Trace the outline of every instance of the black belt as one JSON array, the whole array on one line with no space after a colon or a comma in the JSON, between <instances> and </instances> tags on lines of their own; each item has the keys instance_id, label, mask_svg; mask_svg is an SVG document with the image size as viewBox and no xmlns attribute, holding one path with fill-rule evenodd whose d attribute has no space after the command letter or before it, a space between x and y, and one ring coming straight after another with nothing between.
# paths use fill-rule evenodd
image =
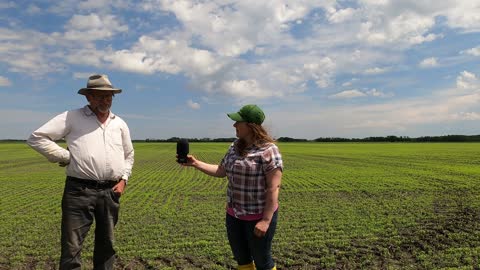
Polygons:
<instances>
[{"instance_id":1,"label":"black belt","mask_svg":"<svg viewBox=\"0 0 480 270\"><path fill-rule=\"evenodd\" d=\"M67 175L67 180L70 181L82 184L83 185L90 188L101 189L111 188L115 186L120 181L110 180L98 180L84 179L68 176Z\"/></svg>"}]
</instances>

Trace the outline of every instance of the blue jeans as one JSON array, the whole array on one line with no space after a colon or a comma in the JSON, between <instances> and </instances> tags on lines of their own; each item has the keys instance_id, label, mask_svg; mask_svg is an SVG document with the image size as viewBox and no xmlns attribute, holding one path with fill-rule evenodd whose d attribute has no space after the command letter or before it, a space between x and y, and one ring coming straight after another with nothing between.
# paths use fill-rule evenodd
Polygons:
<instances>
[{"instance_id":1,"label":"blue jeans","mask_svg":"<svg viewBox=\"0 0 480 270\"><path fill-rule=\"evenodd\" d=\"M275 265L271 255L271 247L276 228L277 223L278 209L273 216L268 230L265 236L260 238L254 235L254 230L255 226L258 221L244 221L236 218L226 213L226 224L228 240L235 259L239 265L249 264L254 260L257 270L272 269Z\"/></svg>"},{"instance_id":2,"label":"blue jeans","mask_svg":"<svg viewBox=\"0 0 480 270\"><path fill-rule=\"evenodd\" d=\"M113 230L118 220L119 208L119 196L115 194L110 186L100 187L96 187L67 179L62 200L61 246L60 270L69 269L81 269L81 252L84 240L94 220L96 221L93 259L94 269L113 269L113 265L115 257L115 250L113 249L114 235Z\"/></svg>"}]
</instances>

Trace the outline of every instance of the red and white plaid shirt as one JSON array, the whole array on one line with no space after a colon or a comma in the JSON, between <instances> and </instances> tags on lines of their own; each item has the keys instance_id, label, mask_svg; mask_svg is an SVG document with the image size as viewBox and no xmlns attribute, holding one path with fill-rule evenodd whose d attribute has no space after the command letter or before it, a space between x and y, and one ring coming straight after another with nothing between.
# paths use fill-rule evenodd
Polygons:
<instances>
[{"instance_id":1,"label":"red and white plaid shirt","mask_svg":"<svg viewBox=\"0 0 480 270\"><path fill-rule=\"evenodd\" d=\"M228 151L220 163L225 169L228 180L227 195L228 208L233 208L235 216L253 215L263 213L266 199L266 174L277 168L283 169L283 163L281 155L277 146L273 142L260 147L254 145L246 149L248 154L244 157L238 156L235 151L233 142Z\"/></svg>"}]
</instances>

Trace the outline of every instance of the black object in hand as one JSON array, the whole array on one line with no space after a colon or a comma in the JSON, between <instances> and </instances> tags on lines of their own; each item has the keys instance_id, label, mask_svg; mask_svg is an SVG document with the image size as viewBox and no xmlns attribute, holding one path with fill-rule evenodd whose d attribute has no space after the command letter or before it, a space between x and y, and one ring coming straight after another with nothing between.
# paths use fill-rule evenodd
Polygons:
<instances>
[{"instance_id":1,"label":"black object in hand","mask_svg":"<svg viewBox=\"0 0 480 270\"><path fill-rule=\"evenodd\" d=\"M189 145L188 140L184 139L180 139L177 143L177 162L180 163L187 163L187 156L189 152Z\"/></svg>"}]
</instances>

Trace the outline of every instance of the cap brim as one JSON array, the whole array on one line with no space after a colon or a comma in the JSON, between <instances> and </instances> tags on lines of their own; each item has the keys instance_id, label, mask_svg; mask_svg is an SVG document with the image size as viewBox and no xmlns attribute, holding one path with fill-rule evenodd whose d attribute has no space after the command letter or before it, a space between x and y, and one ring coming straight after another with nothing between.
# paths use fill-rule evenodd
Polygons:
<instances>
[{"instance_id":1,"label":"cap brim","mask_svg":"<svg viewBox=\"0 0 480 270\"><path fill-rule=\"evenodd\" d=\"M245 122L245 120L241 117L239 113L228 113L227 116L234 121L243 122Z\"/></svg>"},{"instance_id":2,"label":"cap brim","mask_svg":"<svg viewBox=\"0 0 480 270\"><path fill-rule=\"evenodd\" d=\"M122 89L110 88L83 88L78 91L78 94L85 95L90 91L88 90L96 90L107 91L111 91L116 94L122 92Z\"/></svg>"}]
</instances>

